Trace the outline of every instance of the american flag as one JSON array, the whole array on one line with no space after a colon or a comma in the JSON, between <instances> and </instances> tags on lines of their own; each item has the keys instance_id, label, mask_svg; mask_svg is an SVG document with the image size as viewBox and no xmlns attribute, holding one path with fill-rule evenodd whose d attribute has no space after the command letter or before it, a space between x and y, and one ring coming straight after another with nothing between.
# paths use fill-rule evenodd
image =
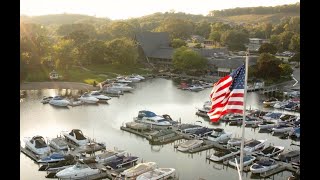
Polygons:
<instances>
[{"instance_id":1,"label":"american flag","mask_svg":"<svg viewBox=\"0 0 320 180\"><path fill-rule=\"evenodd\" d=\"M211 110L207 113L209 117L212 122L217 122L224 114L231 113L239 113L239 114L243 113L244 90L245 78L245 65L242 65L242 66L233 71L231 74L226 76L222 78L216 83L214 85L212 90L210 94L211 104Z\"/></svg>"}]
</instances>

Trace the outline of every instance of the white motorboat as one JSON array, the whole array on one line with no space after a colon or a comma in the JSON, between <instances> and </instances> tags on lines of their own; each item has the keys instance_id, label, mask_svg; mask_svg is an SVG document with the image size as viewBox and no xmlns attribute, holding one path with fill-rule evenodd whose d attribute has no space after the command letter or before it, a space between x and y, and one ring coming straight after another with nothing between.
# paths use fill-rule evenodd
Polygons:
<instances>
[{"instance_id":1,"label":"white motorboat","mask_svg":"<svg viewBox=\"0 0 320 180\"><path fill-rule=\"evenodd\" d=\"M64 156L64 155L58 153L54 153L46 157L42 158L36 162L40 163L50 163L57 162L61 161L65 159Z\"/></svg>"},{"instance_id":2,"label":"white motorboat","mask_svg":"<svg viewBox=\"0 0 320 180\"><path fill-rule=\"evenodd\" d=\"M99 99L90 95L89 93L85 93L78 99L86 103L93 104L94 104L98 103Z\"/></svg>"},{"instance_id":3,"label":"white motorboat","mask_svg":"<svg viewBox=\"0 0 320 180\"><path fill-rule=\"evenodd\" d=\"M124 78L125 77L117 77L116 82L118 83L122 83L129 84L133 82L129 80Z\"/></svg>"},{"instance_id":4,"label":"white motorboat","mask_svg":"<svg viewBox=\"0 0 320 180\"><path fill-rule=\"evenodd\" d=\"M147 162L143 163L140 163L133 167L126 170L119 174L123 178L133 178L138 176L146 172L151 171L157 168L158 167L156 163L154 162Z\"/></svg>"},{"instance_id":5,"label":"white motorboat","mask_svg":"<svg viewBox=\"0 0 320 180\"><path fill-rule=\"evenodd\" d=\"M43 97L43 100L42 98L41 103L45 104L48 103L49 103L49 101L54 97L50 96L46 97L47 96Z\"/></svg>"},{"instance_id":6,"label":"white motorboat","mask_svg":"<svg viewBox=\"0 0 320 180\"><path fill-rule=\"evenodd\" d=\"M99 91L91 91L89 95L96 98L100 101L106 101L111 99L111 97L101 94Z\"/></svg>"},{"instance_id":7,"label":"white motorboat","mask_svg":"<svg viewBox=\"0 0 320 180\"><path fill-rule=\"evenodd\" d=\"M173 168L158 168L151 171L147 172L146 172L140 175L135 179L137 180L156 180L163 179L174 178L176 170Z\"/></svg>"},{"instance_id":8,"label":"white motorboat","mask_svg":"<svg viewBox=\"0 0 320 180\"><path fill-rule=\"evenodd\" d=\"M143 123L151 125L162 126L172 126L172 124L166 119L162 116L156 115L154 112L143 110L138 112L138 117L134 118L135 123L136 122Z\"/></svg>"},{"instance_id":9,"label":"white motorboat","mask_svg":"<svg viewBox=\"0 0 320 180\"><path fill-rule=\"evenodd\" d=\"M277 109L281 109L285 107L285 106L289 104L289 101L283 101L281 103L281 101L276 103L272 106Z\"/></svg>"},{"instance_id":10,"label":"white motorboat","mask_svg":"<svg viewBox=\"0 0 320 180\"><path fill-rule=\"evenodd\" d=\"M181 133L191 134L197 131L198 130L203 128L203 126L192 124L181 124L180 126L179 124L178 131L183 132Z\"/></svg>"},{"instance_id":11,"label":"white motorboat","mask_svg":"<svg viewBox=\"0 0 320 180\"><path fill-rule=\"evenodd\" d=\"M90 141L85 137L84 136L81 130L77 129L72 129L70 133L66 132L62 132L62 133L66 139L73 142L79 146L81 146L85 145Z\"/></svg>"},{"instance_id":12,"label":"white motorboat","mask_svg":"<svg viewBox=\"0 0 320 180\"><path fill-rule=\"evenodd\" d=\"M68 149L68 145L63 138L59 137L55 138L54 138L50 140L49 141L49 146L50 146L59 151L61 150L63 151L67 151Z\"/></svg>"},{"instance_id":13,"label":"white motorboat","mask_svg":"<svg viewBox=\"0 0 320 180\"><path fill-rule=\"evenodd\" d=\"M293 126L285 124L279 124L279 125L273 128L272 129L273 132L278 133L282 133L291 131L293 128Z\"/></svg>"},{"instance_id":14,"label":"white motorboat","mask_svg":"<svg viewBox=\"0 0 320 180\"><path fill-rule=\"evenodd\" d=\"M269 158L266 158L262 159L255 163L250 167L250 171L253 173L262 173L273 169L279 166L279 164L274 160Z\"/></svg>"},{"instance_id":15,"label":"white motorboat","mask_svg":"<svg viewBox=\"0 0 320 180\"><path fill-rule=\"evenodd\" d=\"M262 129L260 130L265 129L271 129L277 126L277 124L275 122L271 121L266 121L262 122L264 123L258 124L259 129Z\"/></svg>"},{"instance_id":16,"label":"white motorboat","mask_svg":"<svg viewBox=\"0 0 320 180\"><path fill-rule=\"evenodd\" d=\"M247 166L253 163L253 162L256 158L256 157L249 155L247 155L243 157L243 166ZM228 161L229 165L236 167L237 167L236 165L235 158L232 158L232 159ZM240 156L238 156L236 157L237 161L238 166L240 163Z\"/></svg>"},{"instance_id":17,"label":"white motorboat","mask_svg":"<svg viewBox=\"0 0 320 180\"><path fill-rule=\"evenodd\" d=\"M297 159L300 159L300 150L291 150L289 151L280 153L277 158L281 161L283 162L287 162L288 163L293 161Z\"/></svg>"},{"instance_id":18,"label":"white motorboat","mask_svg":"<svg viewBox=\"0 0 320 180\"><path fill-rule=\"evenodd\" d=\"M261 155L265 157L272 157L279 154L280 153L284 151L284 147L282 146L269 146L265 148L261 151L256 154Z\"/></svg>"},{"instance_id":19,"label":"white motorboat","mask_svg":"<svg viewBox=\"0 0 320 180\"><path fill-rule=\"evenodd\" d=\"M26 148L30 150L37 155L42 155L51 153L50 152L50 148L46 143L43 137L41 136L35 136L31 138L28 137L24 138L25 146Z\"/></svg>"},{"instance_id":20,"label":"white motorboat","mask_svg":"<svg viewBox=\"0 0 320 180\"><path fill-rule=\"evenodd\" d=\"M117 150L119 151L107 151L101 154L97 155L96 156L95 161L98 163L104 164L108 163L108 162L113 160L120 156L124 156L126 152L127 151L121 150Z\"/></svg>"},{"instance_id":21,"label":"white motorboat","mask_svg":"<svg viewBox=\"0 0 320 180\"><path fill-rule=\"evenodd\" d=\"M258 118L253 117L249 117L247 116L245 120L245 125L257 125L263 122L262 121L262 120Z\"/></svg>"},{"instance_id":22,"label":"white motorboat","mask_svg":"<svg viewBox=\"0 0 320 180\"><path fill-rule=\"evenodd\" d=\"M227 158L229 158L236 155L240 153L240 150L238 149L232 148L230 149L221 151L217 151L211 155L209 159L216 162L222 161Z\"/></svg>"},{"instance_id":23,"label":"white motorboat","mask_svg":"<svg viewBox=\"0 0 320 180\"><path fill-rule=\"evenodd\" d=\"M89 165L77 163L71 167L64 169L60 171L56 174L56 177L60 179L83 179L87 177L93 175L101 173L99 169L93 169L88 166Z\"/></svg>"},{"instance_id":24,"label":"white motorboat","mask_svg":"<svg viewBox=\"0 0 320 180\"><path fill-rule=\"evenodd\" d=\"M127 80L131 81L135 83L136 82L140 82L141 80L141 79L135 76L131 75L129 76L127 76L126 79Z\"/></svg>"},{"instance_id":25,"label":"white motorboat","mask_svg":"<svg viewBox=\"0 0 320 180\"><path fill-rule=\"evenodd\" d=\"M193 140L188 140L183 143L179 144L177 150L178 150L182 152L189 151L187 150L193 149L202 145L203 141L204 140L191 139Z\"/></svg>"},{"instance_id":26,"label":"white motorboat","mask_svg":"<svg viewBox=\"0 0 320 180\"><path fill-rule=\"evenodd\" d=\"M141 80L145 80L145 77L142 76L138 74L133 74L130 76L137 78L139 78Z\"/></svg>"},{"instance_id":27,"label":"white motorboat","mask_svg":"<svg viewBox=\"0 0 320 180\"><path fill-rule=\"evenodd\" d=\"M197 92L203 90L205 90L203 89L205 88L200 85L190 85L188 88L188 90L195 92Z\"/></svg>"},{"instance_id":28,"label":"white motorboat","mask_svg":"<svg viewBox=\"0 0 320 180\"><path fill-rule=\"evenodd\" d=\"M268 99L264 101L263 100L263 105L268 106L274 106L275 103L279 102L278 99L274 98L269 98L271 99Z\"/></svg>"},{"instance_id":29,"label":"white motorboat","mask_svg":"<svg viewBox=\"0 0 320 180\"><path fill-rule=\"evenodd\" d=\"M206 138L209 140L215 142L221 143L225 143L231 138L232 134L232 132L225 132L224 129L219 128L215 128L215 130L214 128L212 134L211 134Z\"/></svg>"},{"instance_id":30,"label":"white motorboat","mask_svg":"<svg viewBox=\"0 0 320 180\"><path fill-rule=\"evenodd\" d=\"M56 106L62 107L66 107L71 104L70 103L70 102L62 97L63 96L56 96L52 98L49 102L49 104Z\"/></svg>"},{"instance_id":31,"label":"white motorboat","mask_svg":"<svg viewBox=\"0 0 320 180\"><path fill-rule=\"evenodd\" d=\"M241 144L242 138L232 138L228 140L227 143L228 146L240 146Z\"/></svg>"},{"instance_id":32,"label":"white motorboat","mask_svg":"<svg viewBox=\"0 0 320 180\"><path fill-rule=\"evenodd\" d=\"M248 154L249 154L256 151L260 150L265 146L265 142L268 140L252 140L250 141L245 145L243 150Z\"/></svg>"},{"instance_id":33,"label":"white motorboat","mask_svg":"<svg viewBox=\"0 0 320 180\"><path fill-rule=\"evenodd\" d=\"M125 84L117 83L113 83L111 84L108 86L107 86L109 90L113 90L125 92L129 92L133 90L133 87L131 87Z\"/></svg>"}]
</instances>

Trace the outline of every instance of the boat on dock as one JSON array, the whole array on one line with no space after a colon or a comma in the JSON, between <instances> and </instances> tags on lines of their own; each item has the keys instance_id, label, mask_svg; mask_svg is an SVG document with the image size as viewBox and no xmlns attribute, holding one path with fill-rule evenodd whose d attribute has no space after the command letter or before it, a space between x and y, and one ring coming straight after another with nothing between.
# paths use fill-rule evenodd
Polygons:
<instances>
[{"instance_id":1,"label":"boat on dock","mask_svg":"<svg viewBox=\"0 0 320 180\"><path fill-rule=\"evenodd\" d=\"M88 178L86 177L93 175L101 173L99 169L94 169L85 164L80 164L79 162L72 166L62 170L57 173L56 176L57 177L60 179L81 179Z\"/></svg>"},{"instance_id":2,"label":"boat on dock","mask_svg":"<svg viewBox=\"0 0 320 180\"><path fill-rule=\"evenodd\" d=\"M90 141L85 137L84 136L81 130L77 129L72 129L71 132L67 133L69 132L62 132L63 136L68 140L71 141L79 146L87 145L86 144Z\"/></svg>"},{"instance_id":3,"label":"boat on dock","mask_svg":"<svg viewBox=\"0 0 320 180\"><path fill-rule=\"evenodd\" d=\"M158 168L153 170L142 174L137 177L136 180L157 180L162 179L160 180L174 178L176 170L173 168Z\"/></svg>"},{"instance_id":4,"label":"boat on dock","mask_svg":"<svg viewBox=\"0 0 320 180\"><path fill-rule=\"evenodd\" d=\"M45 95L41 101L41 103L45 104L49 103L49 102L53 97L52 96L48 96L47 98Z\"/></svg>"},{"instance_id":5,"label":"boat on dock","mask_svg":"<svg viewBox=\"0 0 320 180\"><path fill-rule=\"evenodd\" d=\"M204 87L200 85L194 84L196 85L190 85L188 88L188 90L195 92L201 91L204 90Z\"/></svg>"},{"instance_id":6,"label":"boat on dock","mask_svg":"<svg viewBox=\"0 0 320 180\"><path fill-rule=\"evenodd\" d=\"M198 147L202 145L204 141L203 140L191 139L193 140L188 140L178 145L177 150L182 151L180 152L185 152L191 149L197 148Z\"/></svg>"},{"instance_id":7,"label":"boat on dock","mask_svg":"<svg viewBox=\"0 0 320 180\"><path fill-rule=\"evenodd\" d=\"M263 147L264 149L265 143L268 140L252 140L250 141L245 145L243 150L248 154L249 154L256 151L261 150Z\"/></svg>"},{"instance_id":8,"label":"boat on dock","mask_svg":"<svg viewBox=\"0 0 320 180\"><path fill-rule=\"evenodd\" d=\"M119 150L117 151L107 151L101 154L97 155L96 154L95 161L98 163L105 164L119 157L124 156L124 154L127 152L123 150Z\"/></svg>"},{"instance_id":9,"label":"boat on dock","mask_svg":"<svg viewBox=\"0 0 320 180\"><path fill-rule=\"evenodd\" d=\"M64 155L63 155L59 153L54 153L46 157L42 158L36 162L40 163L49 163L58 162L64 160Z\"/></svg>"},{"instance_id":10,"label":"boat on dock","mask_svg":"<svg viewBox=\"0 0 320 180\"><path fill-rule=\"evenodd\" d=\"M232 147L233 146L240 146L242 141L242 138L232 138L227 141L227 145Z\"/></svg>"},{"instance_id":11,"label":"boat on dock","mask_svg":"<svg viewBox=\"0 0 320 180\"><path fill-rule=\"evenodd\" d=\"M33 138L28 137L24 138L25 146L28 149L32 152L37 155L42 155L49 154L51 150L49 146L47 144L42 136L36 135L38 136L31 137Z\"/></svg>"},{"instance_id":12,"label":"boat on dock","mask_svg":"<svg viewBox=\"0 0 320 180\"><path fill-rule=\"evenodd\" d=\"M149 129L149 126L148 125L144 123L132 122L129 122L125 123L126 127L136 130L145 130Z\"/></svg>"},{"instance_id":13,"label":"boat on dock","mask_svg":"<svg viewBox=\"0 0 320 180\"><path fill-rule=\"evenodd\" d=\"M253 173L263 173L269 171L278 167L279 165L275 160L268 158L264 158L262 159L261 159L257 162L253 164L250 168L250 171Z\"/></svg>"},{"instance_id":14,"label":"boat on dock","mask_svg":"<svg viewBox=\"0 0 320 180\"><path fill-rule=\"evenodd\" d=\"M109 162L105 164L106 166L111 168L113 170L121 168L128 165L133 164L138 161L139 157L133 156L119 156Z\"/></svg>"},{"instance_id":15,"label":"boat on dock","mask_svg":"<svg viewBox=\"0 0 320 180\"><path fill-rule=\"evenodd\" d=\"M260 130L265 129L271 129L277 126L277 124L275 122L271 121L264 121L260 124L258 124L258 126Z\"/></svg>"},{"instance_id":16,"label":"boat on dock","mask_svg":"<svg viewBox=\"0 0 320 180\"><path fill-rule=\"evenodd\" d=\"M284 147L282 146L269 146L265 148L261 151L256 154L266 157L272 157L277 155L284 151Z\"/></svg>"},{"instance_id":17,"label":"boat on dock","mask_svg":"<svg viewBox=\"0 0 320 180\"><path fill-rule=\"evenodd\" d=\"M182 124L178 126L178 131L183 132L181 133L191 134L197 131L198 130L203 128L203 126L192 124Z\"/></svg>"},{"instance_id":18,"label":"boat on dock","mask_svg":"<svg viewBox=\"0 0 320 180\"><path fill-rule=\"evenodd\" d=\"M223 161L223 160L231 157L236 155L240 153L240 150L235 148L229 148L231 149L221 151L217 151L211 155L209 159L213 161L218 162Z\"/></svg>"},{"instance_id":19,"label":"boat on dock","mask_svg":"<svg viewBox=\"0 0 320 180\"><path fill-rule=\"evenodd\" d=\"M247 166L253 163L256 158L256 157L249 155L247 155L243 157L243 166ZM232 167L237 167L236 164L235 159L237 159L237 163L240 164L240 156L235 157L237 158L232 158L232 159L228 161L229 165L234 166Z\"/></svg>"},{"instance_id":20,"label":"boat on dock","mask_svg":"<svg viewBox=\"0 0 320 180\"><path fill-rule=\"evenodd\" d=\"M290 150L292 151L288 151L280 153L277 158L278 159L283 162L287 162L287 163L297 160L295 159L300 159L300 150Z\"/></svg>"},{"instance_id":21,"label":"boat on dock","mask_svg":"<svg viewBox=\"0 0 320 180\"><path fill-rule=\"evenodd\" d=\"M138 176L146 172L151 171L157 168L158 167L156 163L154 162L147 162L143 163L140 163L133 167L126 170L121 173L120 172L120 177L123 178L133 178Z\"/></svg>"},{"instance_id":22,"label":"boat on dock","mask_svg":"<svg viewBox=\"0 0 320 180\"><path fill-rule=\"evenodd\" d=\"M225 129L219 128L214 128L212 133L208 136L207 137L208 140L215 142L221 143L225 143L231 138L232 134L232 132L227 132L223 130Z\"/></svg>"},{"instance_id":23,"label":"boat on dock","mask_svg":"<svg viewBox=\"0 0 320 180\"><path fill-rule=\"evenodd\" d=\"M86 103L90 104L94 104L98 103L99 99L90 95L89 93L85 93L78 99Z\"/></svg>"},{"instance_id":24,"label":"boat on dock","mask_svg":"<svg viewBox=\"0 0 320 180\"><path fill-rule=\"evenodd\" d=\"M68 107L66 106L70 105L70 101L67 100L61 96L54 96L49 102L50 105L61 107Z\"/></svg>"},{"instance_id":25,"label":"boat on dock","mask_svg":"<svg viewBox=\"0 0 320 180\"><path fill-rule=\"evenodd\" d=\"M144 110L140 110L138 114L138 117L135 117L134 120L136 122L143 123L151 125L160 126L172 126L172 124L166 119L162 116L157 115L153 112Z\"/></svg>"},{"instance_id":26,"label":"boat on dock","mask_svg":"<svg viewBox=\"0 0 320 180\"><path fill-rule=\"evenodd\" d=\"M280 124L276 126L277 127L272 128L272 131L276 133L283 133L291 131L293 128L293 126L286 124Z\"/></svg>"},{"instance_id":27,"label":"boat on dock","mask_svg":"<svg viewBox=\"0 0 320 180\"><path fill-rule=\"evenodd\" d=\"M48 140L49 142L49 146L59 151L68 151L68 145L65 140L66 139L64 139L61 137L56 137L58 138L54 138L50 140Z\"/></svg>"},{"instance_id":28,"label":"boat on dock","mask_svg":"<svg viewBox=\"0 0 320 180\"><path fill-rule=\"evenodd\" d=\"M92 91L88 94L91 96L96 98L100 101L107 101L111 99L111 97L104 95L98 91Z\"/></svg>"},{"instance_id":29,"label":"boat on dock","mask_svg":"<svg viewBox=\"0 0 320 180\"><path fill-rule=\"evenodd\" d=\"M190 135L190 137L198 139L203 138L207 136L213 132L213 128L202 127L204 128L200 129L199 129L195 131L195 132Z\"/></svg>"},{"instance_id":30,"label":"boat on dock","mask_svg":"<svg viewBox=\"0 0 320 180\"><path fill-rule=\"evenodd\" d=\"M273 98L267 99L264 101L263 100L263 105L266 106L273 106L280 101L276 98L272 97Z\"/></svg>"}]
</instances>

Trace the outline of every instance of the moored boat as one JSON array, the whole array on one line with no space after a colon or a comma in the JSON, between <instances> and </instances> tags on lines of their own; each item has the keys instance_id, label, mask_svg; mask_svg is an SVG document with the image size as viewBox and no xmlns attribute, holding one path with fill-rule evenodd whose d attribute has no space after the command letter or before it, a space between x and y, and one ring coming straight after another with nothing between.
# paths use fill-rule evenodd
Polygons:
<instances>
[{"instance_id":1,"label":"moored boat","mask_svg":"<svg viewBox=\"0 0 320 180\"><path fill-rule=\"evenodd\" d=\"M191 139L193 140L188 140L178 145L177 150L181 151L182 152L188 151L188 150L196 148L202 145L203 141L204 140Z\"/></svg>"},{"instance_id":2,"label":"moored boat","mask_svg":"<svg viewBox=\"0 0 320 180\"><path fill-rule=\"evenodd\" d=\"M72 129L71 132L67 133L69 132L62 132L63 136L68 140L73 142L79 146L87 145L86 144L90 141L85 137L84 136L81 130L77 129Z\"/></svg>"},{"instance_id":3,"label":"moored boat","mask_svg":"<svg viewBox=\"0 0 320 180\"><path fill-rule=\"evenodd\" d=\"M101 173L99 169L94 169L85 164L82 164L78 163L70 167L64 169L58 172L56 175L59 179L83 179L93 175Z\"/></svg>"},{"instance_id":4,"label":"moored boat","mask_svg":"<svg viewBox=\"0 0 320 180\"><path fill-rule=\"evenodd\" d=\"M65 159L64 157L65 156L59 153L54 153L46 157L42 158L36 162L41 163L50 163L57 162L61 161Z\"/></svg>"},{"instance_id":5,"label":"moored boat","mask_svg":"<svg viewBox=\"0 0 320 180\"><path fill-rule=\"evenodd\" d=\"M243 150L248 154L249 154L256 151L260 150L265 146L265 142L268 140L252 140L245 145Z\"/></svg>"},{"instance_id":6,"label":"moored boat","mask_svg":"<svg viewBox=\"0 0 320 180\"><path fill-rule=\"evenodd\" d=\"M175 177L175 172L177 171L173 168L158 168L153 170L142 174L137 177L136 180L155 180L173 178Z\"/></svg>"},{"instance_id":7,"label":"moored boat","mask_svg":"<svg viewBox=\"0 0 320 180\"><path fill-rule=\"evenodd\" d=\"M207 136L207 139L211 141L221 143L225 143L231 138L232 134L232 132L225 132L224 129L219 128L215 128L211 134Z\"/></svg>"},{"instance_id":8,"label":"moored boat","mask_svg":"<svg viewBox=\"0 0 320 180\"><path fill-rule=\"evenodd\" d=\"M243 166L247 166L253 163L253 162L256 158L256 157L249 155L247 155L243 157ZM228 161L229 165L236 167L236 163L237 164L239 165L240 163L240 156L235 157L237 158L232 158L232 159ZM237 163L236 162L235 159L237 159Z\"/></svg>"},{"instance_id":9,"label":"moored boat","mask_svg":"<svg viewBox=\"0 0 320 180\"><path fill-rule=\"evenodd\" d=\"M25 146L26 148L30 150L37 155L42 155L49 154L51 150L49 146L46 143L43 137L41 136L35 136L31 138L28 137L24 138Z\"/></svg>"},{"instance_id":10,"label":"moored boat","mask_svg":"<svg viewBox=\"0 0 320 180\"><path fill-rule=\"evenodd\" d=\"M256 154L261 155L265 157L272 157L279 154L280 153L284 151L284 147L282 146L269 146L265 148L261 151Z\"/></svg>"},{"instance_id":11,"label":"moored boat","mask_svg":"<svg viewBox=\"0 0 320 180\"><path fill-rule=\"evenodd\" d=\"M154 162L147 162L143 163L140 163L133 167L126 170L121 173L120 174L121 178L133 178L138 176L146 172L156 169L158 167L156 163Z\"/></svg>"},{"instance_id":12,"label":"moored boat","mask_svg":"<svg viewBox=\"0 0 320 180\"><path fill-rule=\"evenodd\" d=\"M231 157L236 155L240 153L240 150L238 149L232 148L230 149L221 151L217 151L211 155L209 159L216 162L223 161L223 160Z\"/></svg>"},{"instance_id":13,"label":"moored boat","mask_svg":"<svg viewBox=\"0 0 320 180\"><path fill-rule=\"evenodd\" d=\"M253 173L261 173L266 172L273 169L277 168L279 165L275 160L268 158L264 158L255 163L250 167L250 171Z\"/></svg>"}]
</instances>

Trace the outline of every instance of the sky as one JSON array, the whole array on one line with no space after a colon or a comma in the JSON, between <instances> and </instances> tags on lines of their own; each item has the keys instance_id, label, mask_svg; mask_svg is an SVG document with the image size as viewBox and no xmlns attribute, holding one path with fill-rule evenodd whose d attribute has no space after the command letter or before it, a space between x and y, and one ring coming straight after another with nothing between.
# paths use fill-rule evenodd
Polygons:
<instances>
[{"instance_id":1,"label":"sky","mask_svg":"<svg viewBox=\"0 0 320 180\"><path fill-rule=\"evenodd\" d=\"M41 15L66 13L71 14L81 14L112 19L112 20L133 18L151 14L158 12L167 12L173 10L176 12L183 12L193 14L198 14L207 15L210 10L218 10L239 7L271 6L287 4L292 4L301 1L297 0L20 0L20 15L37 16Z\"/></svg>"}]
</instances>

